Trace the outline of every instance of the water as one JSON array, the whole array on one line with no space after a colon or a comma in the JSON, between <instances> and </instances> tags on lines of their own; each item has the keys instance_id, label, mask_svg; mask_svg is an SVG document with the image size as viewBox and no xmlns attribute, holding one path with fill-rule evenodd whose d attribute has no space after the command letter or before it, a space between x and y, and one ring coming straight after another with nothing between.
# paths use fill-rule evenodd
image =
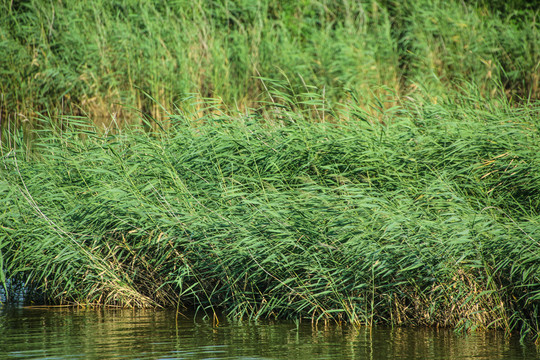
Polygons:
<instances>
[{"instance_id":1,"label":"water","mask_svg":"<svg viewBox=\"0 0 540 360\"><path fill-rule=\"evenodd\" d=\"M372 330L321 324L314 326L309 322L230 322L223 320L216 326L211 319L192 317L179 317L177 323L175 313L170 311L89 310L58 308L18 308L0 310L0 359L310 359L511 359L535 359L540 356L533 344L520 345L517 339L507 339L499 332L481 332L461 337L448 330L424 329L400 329L376 328Z\"/></svg>"}]
</instances>

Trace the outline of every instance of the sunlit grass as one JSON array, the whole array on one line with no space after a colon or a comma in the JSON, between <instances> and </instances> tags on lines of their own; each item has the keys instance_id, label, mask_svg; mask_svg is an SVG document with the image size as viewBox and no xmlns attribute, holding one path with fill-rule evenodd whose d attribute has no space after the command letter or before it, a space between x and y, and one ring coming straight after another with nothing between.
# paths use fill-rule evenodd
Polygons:
<instances>
[{"instance_id":1,"label":"sunlit grass","mask_svg":"<svg viewBox=\"0 0 540 360\"><path fill-rule=\"evenodd\" d=\"M169 111L183 107L182 99L191 96L218 99L222 109L250 109L266 98L266 87L259 77L287 82L288 95L306 91L306 83L324 91L325 101L330 104L345 101L347 88L356 91L362 106L369 106L382 86L393 90L398 97L413 96L423 87L434 100L444 98L449 89L459 89L466 83L474 83L483 96L506 96L516 101L538 98L540 32L533 8L515 1L515 7L486 5L482 2L424 0L406 1L306 1L283 4L270 1L179 1L160 3L134 1L48 2L37 0L18 2L3 0L0 4L0 31L0 106L3 116L2 127L11 122L32 128L35 113L86 115L98 126L110 126L113 118L120 123L138 121L137 111L157 120L167 116L159 104Z\"/></svg>"},{"instance_id":2,"label":"sunlit grass","mask_svg":"<svg viewBox=\"0 0 540 360\"><path fill-rule=\"evenodd\" d=\"M0 174L0 249L3 261L2 274L44 292L48 302L126 306L192 306L209 313L219 309L238 317L311 317L314 321L331 320L360 324L435 325L467 329L496 328L538 336L539 254L538 212L539 206L538 107L533 104L514 109L504 102L477 98L473 107L467 97L456 97L451 103L402 106L391 109L392 121L379 121L389 114L367 115L352 102L334 106L334 122L312 122L313 111L273 110L276 121L263 120L254 112L227 117L221 115L171 114L165 131L150 132L128 126L105 135L84 119L70 118L62 128L55 127L56 121L49 118L27 154L20 132L10 135L11 147L3 146Z\"/></svg>"},{"instance_id":3,"label":"sunlit grass","mask_svg":"<svg viewBox=\"0 0 540 360\"><path fill-rule=\"evenodd\" d=\"M527 3L437 0L341 2L200 1L155 3L132 1L55 2L0 0L0 65L0 283L9 297L18 286L42 295L47 303L132 307L193 307L210 315L219 309L238 317L306 318L355 324L435 325L467 330L497 328L538 339L540 179L538 81L540 59L537 15Z\"/></svg>"}]
</instances>

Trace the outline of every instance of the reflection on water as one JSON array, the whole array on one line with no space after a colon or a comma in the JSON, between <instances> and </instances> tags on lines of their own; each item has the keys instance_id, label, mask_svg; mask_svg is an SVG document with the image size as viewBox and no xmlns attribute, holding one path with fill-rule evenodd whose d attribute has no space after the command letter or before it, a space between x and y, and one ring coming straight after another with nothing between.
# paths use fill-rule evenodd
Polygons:
<instances>
[{"instance_id":1,"label":"reflection on water","mask_svg":"<svg viewBox=\"0 0 540 360\"><path fill-rule=\"evenodd\" d=\"M328 325L313 326L308 322L228 322L223 320L218 326L213 326L211 320L191 317L179 317L177 323L174 311L129 311L19 308L0 310L0 359L121 359L327 359L535 359L539 354L533 345L520 345L517 339L505 339L503 334L493 332L459 336L448 330L424 329L398 329L376 328L372 330Z\"/></svg>"}]
</instances>

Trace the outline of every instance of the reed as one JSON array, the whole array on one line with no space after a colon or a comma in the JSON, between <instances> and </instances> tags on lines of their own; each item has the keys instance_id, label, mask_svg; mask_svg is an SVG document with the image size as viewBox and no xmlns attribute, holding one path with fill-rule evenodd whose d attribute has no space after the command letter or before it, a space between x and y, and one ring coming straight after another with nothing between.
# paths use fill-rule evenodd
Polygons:
<instances>
[{"instance_id":1,"label":"reed","mask_svg":"<svg viewBox=\"0 0 540 360\"><path fill-rule=\"evenodd\" d=\"M294 112L274 105L230 116L220 114L174 113L154 131L128 125L105 134L84 118L45 119L28 152L20 130L10 134L11 146L3 146L0 173L0 245L2 280L7 278L43 292L48 302L86 305L194 307L209 314L221 310L234 317L308 318L317 321L334 321L368 325L377 324L451 326L462 329L496 328L538 338L539 256L539 201L540 180L538 102L513 107L505 101L457 95L449 103L429 103L429 96L423 101L411 102L370 116L353 100L333 106L334 122L313 122L313 109L299 104ZM273 114L276 120L262 119L260 113Z\"/></svg>"},{"instance_id":2,"label":"reed","mask_svg":"<svg viewBox=\"0 0 540 360\"><path fill-rule=\"evenodd\" d=\"M508 2L495 7L492 3L430 0L384 1L306 1L283 4L265 0L249 1L178 1L156 4L152 2L136 1L49 2L37 0L19 1L2 0L0 26L0 105L4 128L7 123L33 128L36 113L47 113L53 118L60 114L88 116L99 126L109 127L112 122L140 121L137 111L156 119L168 117L159 104L170 111L184 106L183 99L189 96L218 99L222 109L253 108L266 96L266 86L260 77L288 82L288 96L306 92L306 84L325 90L326 103L344 102L347 88L355 90L364 107L371 105L375 97L385 96L382 85L402 97L411 96L425 87L434 99L444 97L450 89L460 89L467 83L473 82L483 95L507 96L515 101L538 98L539 31L536 11L524 2Z\"/></svg>"},{"instance_id":3,"label":"reed","mask_svg":"<svg viewBox=\"0 0 540 360\"><path fill-rule=\"evenodd\" d=\"M268 1L180 1L161 3L130 1L57 2L0 0L0 69L0 285L9 302L21 286L49 303L95 306L194 308L211 315L224 310L229 316L253 318L303 318L363 325L379 324L448 326L463 330L495 328L539 340L539 223L540 189L538 65L540 61L537 13L527 2L413 0L403 1L306 1L287 4Z\"/></svg>"}]
</instances>

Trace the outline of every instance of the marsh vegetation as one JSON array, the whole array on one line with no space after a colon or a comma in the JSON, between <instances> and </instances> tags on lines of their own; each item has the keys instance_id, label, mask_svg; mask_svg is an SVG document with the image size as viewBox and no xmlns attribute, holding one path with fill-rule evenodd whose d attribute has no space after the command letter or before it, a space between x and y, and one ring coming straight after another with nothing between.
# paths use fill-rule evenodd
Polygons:
<instances>
[{"instance_id":1,"label":"marsh vegetation","mask_svg":"<svg viewBox=\"0 0 540 360\"><path fill-rule=\"evenodd\" d=\"M489 6L481 2L422 1L306 2L277 5L262 1L170 2L159 6L140 2L0 2L7 16L0 19L1 60L0 281L8 295L17 283L41 295L47 303L95 306L194 308L211 315L219 311L241 318L301 318L357 324L430 325L464 329L495 328L537 338L540 333L540 276L539 33L536 10L527 4Z\"/></svg>"}]
</instances>

